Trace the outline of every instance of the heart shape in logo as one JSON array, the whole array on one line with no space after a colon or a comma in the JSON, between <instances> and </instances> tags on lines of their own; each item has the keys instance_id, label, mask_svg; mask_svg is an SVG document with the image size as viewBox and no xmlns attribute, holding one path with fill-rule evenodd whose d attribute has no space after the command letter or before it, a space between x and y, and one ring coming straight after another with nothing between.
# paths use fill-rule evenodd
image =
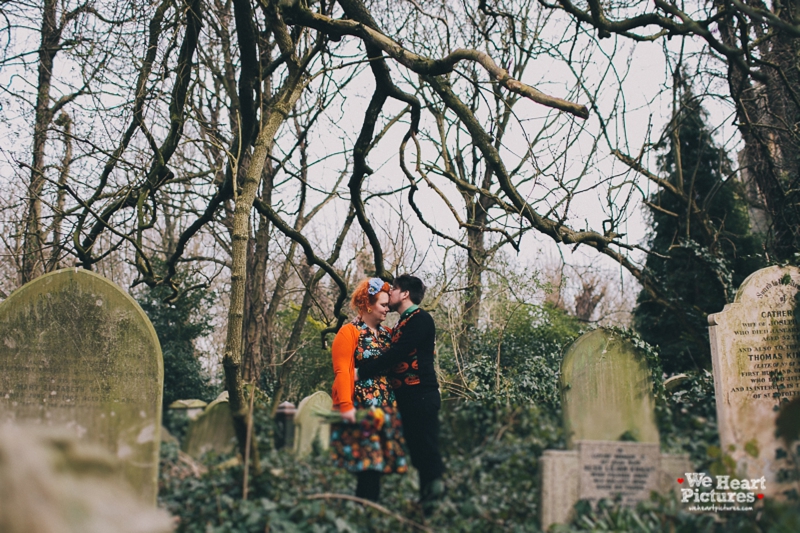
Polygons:
<instances>
[{"instance_id":1,"label":"heart shape in logo","mask_svg":"<svg viewBox=\"0 0 800 533\"><path fill-rule=\"evenodd\" d=\"M764 495L762 494L757 494L757 497L759 500L764 498Z\"/></svg>"},{"instance_id":2,"label":"heart shape in logo","mask_svg":"<svg viewBox=\"0 0 800 533\"><path fill-rule=\"evenodd\" d=\"M681 484L684 482L684 478L677 478L678 483Z\"/></svg>"}]
</instances>

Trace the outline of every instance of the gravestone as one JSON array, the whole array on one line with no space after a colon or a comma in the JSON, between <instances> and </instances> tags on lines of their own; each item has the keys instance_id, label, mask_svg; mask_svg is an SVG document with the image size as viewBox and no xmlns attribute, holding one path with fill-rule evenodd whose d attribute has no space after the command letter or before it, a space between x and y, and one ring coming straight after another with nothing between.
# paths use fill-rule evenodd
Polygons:
<instances>
[{"instance_id":1,"label":"gravestone","mask_svg":"<svg viewBox=\"0 0 800 533\"><path fill-rule=\"evenodd\" d=\"M163 362L158 338L147 316L130 296L111 281L86 270L65 269L42 276L15 291L0 306L0 423L9 421L50 426L64 426L85 441L99 445L114 454L122 463L122 475L143 499L156 503L163 381Z\"/></svg>"},{"instance_id":2,"label":"gravestone","mask_svg":"<svg viewBox=\"0 0 800 533\"><path fill-rule=\"evenodd\" d=\"M228 394L226 390L215 400L208 405L202 413L189 423L182 446L183 451L194 458L199 459L205 454L213 451L218 454L225 454L230 453L234 450L236 443L236 437L233 420L228 401Z\"/></svg>"},{"instance_id":3,"label":"gravestone","mask_svg":"<svg viewBox=\"0 0 800 533\"><path fill-rule=\"evenodd\" d=\"M314 449L315 443L322 450L329 448L330 434L330 425L322 420L318 414L331 411L333 403L331 398L326 392L318 391L303 399L298 405L294 420L294 453L300 457L308 454Z\"/></svg>"},{"instance_id":4,"label":"gravestone","mask_svg":"<svg viewBox=\"0 0 800 533\"><path fill-rule=\"evenodd\" d=\"M781 469L792 468L784 460L776 460L777 449L784 446L775 436L776 407L783 398L790 398L800 394L800 339L796 313L796 299L800 285L800 268L773 266L755 272L742 283L732 304L726 305L723 311L708 316L719 430L722 447L736 462L738 476L751 479L765 477L764 495L775 496L792 487L778 482L778 474Z\"/></svg>"},{"instance_id":5,"label":"gravestone","mask_svg":"<svg viewBox=\"0 0 800 533\"><path fill-rule=\"evenodd\" d=\"M187 400L176 400L171 403L168 407L170 409L194 409L198 408L202 409L208 405L207 402L197 399L189 399Z\"/></svg>"},{"instance_id":6,"label":"gravestone","mask_svg":"<svg viewBox=\"0 0 800 533\"><path fill-rule=\"evenodd\" d=\"M578 338L568 349L562 361L560 386L562 398L563 424L567 437L567 450L546 450L540 459L541 499L540 517L542 529L547 530L551 525L569 522L575 504L580 500L596 501L621 496L623 504L630 505L648 499L652 491L665 492L678 489L676 479L693 470L686 456L660 453L659 434L655 421L653 387L645 355L617 332L599 328Z\"/></svg>"},{"instance_id":7,"label":"gravestone","mask_svg":"<svg viewBox=\"0 0 800 533\"><path fill-rule=\"evenodd\" d=\"M580 336L569 348L563 358L561 368L561 390L564 428L566 432L568 447L578 440L611 441L630 439L640 442L659 443L659 435L655 420L653 395L649 366L643 353L617 333L603 329L598 329Z\"/></svg>"}]
</instances>

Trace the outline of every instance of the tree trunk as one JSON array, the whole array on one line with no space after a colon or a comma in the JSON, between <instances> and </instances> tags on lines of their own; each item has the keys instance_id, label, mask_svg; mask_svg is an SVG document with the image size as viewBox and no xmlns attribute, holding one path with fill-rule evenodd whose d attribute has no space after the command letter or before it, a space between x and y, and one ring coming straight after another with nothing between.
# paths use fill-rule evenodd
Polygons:
<instances>
[{"instance_id":1,"label":"tree trunk","mask_svg":"<svg viewBox=\"0 0 800 533\"><path fill-rule=\"evenodd\" d=\"M249 235L249 219L255 197L262 179L262 173L266 159L277 132L299 97L303 88L302 75L297 69L293 69L288 76L257 136L240 192L235 198L234 216L233 216L230 308L228 314L228 324L223 364L230 405L240 449L244 453L247 439L247 406L244 399L242 369L243 322L247 268L247 250Z\"/></svg>"},{"instance_id":2,"label":"tree trunk","mask_svg":"<svg viewBox=\"0 0 800 533\"><path fill-rule=\"evenodd\" d=\"M479 322L482 297L482 274L486 267L486 254L484 238L484 232L477 228L467 228L468 245L470 249L467 261L466 278L466 286L462 306L462 327L458 338L459 352L462 363L466 364L470 358L470 345Z\"/></svg>"},{"instance_id":3,"label":"tree trunk","mask_svg":"<svg viewBox=\"0 0 800 533\"><path fill-rule=\"evenodd\" d=\"M63 137L64 153L59 174L58 186L54 216L51 233L52 237L52 242L49 260L45 270L49 272L60 268L60 261L61 253L63 248L61 243L62 235L62 226L66 201L66 193L65 186L70 173L70 168L72 160L72 123L71 119L67 113L62 112L57 119L56 124L64 129Z\"/></svg>"},{"instance_id":4,"label":"tree trunk","mask_svg":"<svg viewBox=\"0 0 800 533\"><path fill-rule=\"evenodd\" d=\"M249 257L247 285L247 294L245 324L244 355L243 359L244 369L244 379L248 382L259 383L264 365L264 358L268 341L267 334L266 314L267 310L266 291L266 279L267 265L269 258L269 242L270 224L267 218L259 215L259 226L256 231L252 244L252 253ZM264 202L271 204L272 183L272 166L266 164L262 183L261 198Z\"/></svg>"},{"instance_id":5,"label":"tree trunk","mask_svg":"<svg viewBox=\"0 0 800 533\"><path fill-rule=\"evenodd\" d=\"M44 184L45 150L48 129L52 121L52 111L50 105L50 93L54 58L58 51L61 31L56 20L57 0L44 0L41 30L41 42L39 52L37 98L35 110L33 140L33 153L30 179L27 192L27 210L25 223L21 278L23 284L43 274L43 251L44 239L41 226L42 207L41 196Z\"/></svg>"},{"instance_id":6,"label":"tree trunk","mask_svg":"<svg viewBox=\"0 0 800 533\"><path fill-rule=\"evenodd\" d=\"M800 247L800 189L796 186L800 176L800 160L796 154L800 147L794 127L800 119L800 111L796 92L800 82L800 40L781 29L775 28L773 37L767 41L761 51L764 65L773 65L761 69L766 76L766 82L755 82L734 62L728 62L728 79L731 95L736 103L739 129L745 143L743 163L747 173L755 182L763 195L766 208L772 222L772 233L767 249L773 261L793 260L795 254ZM736 46L739 41L739 31L731 18L723 18L720 23L722 39L727 46ZM796 11L797 1L790 1L780 13L784 20Z\"/></svg>"},{"instance_id":7,"label":"tree trunk","mask_svg":"<svg viewBox=\"0 0 800 533\"><path fill-rule=\"evenodd\" d=\"M488 212L493 201L481 194L476 195L462 188L461 193L465 200L467 211L467 240L468 248L466 290L464 295L462 313L462 327L458 339L459 350L462 363L466 364L470 358L469 349L475 332L479 325L482 297L482 275L493 252L487 252L485 242L485 230L487 223ZM492 173L490 169L485 169L482 176L481 186L487 190L491 187ZM480 175L476 176L473 169L473 183L477 183Z\"/></svg>"}]
</instances>

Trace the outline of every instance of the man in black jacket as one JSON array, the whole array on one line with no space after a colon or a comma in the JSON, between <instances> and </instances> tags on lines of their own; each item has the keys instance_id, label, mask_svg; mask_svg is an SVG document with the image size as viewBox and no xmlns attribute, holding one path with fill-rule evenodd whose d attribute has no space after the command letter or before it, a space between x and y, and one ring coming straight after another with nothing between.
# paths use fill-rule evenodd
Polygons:
<instances>
[{"instance_id":1,"label":"man in black jacket","mask_svg":"<svg viewBox=\"0 0 800 533\"><path fill-rule=\"evenodd\" d=\"M429 313L419 307L425 293L425 286L419 278L404 274L394 279L389 302L390 309L400 313L400 319L393 331L391 348L381 357L361 364L357 371L356 379L365 379L385 374L394 390L403 425L403 431L412 463L419 472L420 500L427 515L438 500L444 495L445 489L442 479L444 466L439 450L439 412L441 401L434 365L435 347L435 324Z\"/></svg>"}]
</instances>

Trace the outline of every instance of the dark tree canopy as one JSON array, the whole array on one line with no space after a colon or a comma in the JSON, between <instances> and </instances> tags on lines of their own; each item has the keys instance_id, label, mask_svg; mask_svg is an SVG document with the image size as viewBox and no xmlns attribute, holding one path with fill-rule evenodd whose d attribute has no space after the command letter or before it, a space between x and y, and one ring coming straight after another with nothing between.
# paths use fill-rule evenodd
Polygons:
<instances>
[{"instance_id":1,"label":"dark tree canopy","mask_svg":"<svg viewBox=\"0 0 800 533\"><path fill-rule=\"evenodd\" d=\"M751 233L744 187L731 171L732 165L725 151L715 143L708 125L708 114L691 90L686 90L682 96L674 119L667 129L659 146L664 151L659 158L659 167L668 182L694 200L697 210L689 210L685 201L669 190L662 189L650 197L648 202L652 223L650 248L654 252L647 257L646 266L654 280L676 305L671 308L654 301L645 290L639 296L634 314L634 324L643 339L659 347L665 372L675 372L698 368L711 368L706 315L721 310L745 277L764 264L759 239Z\"/></svg>"},{"instance_id":2,"label":"dark tree canopy","mask_svg":"<svg viewBox=\"0 0 800 533\"><path fill-rule=\"evenodd\" d=\"M192 290L173 303L164 302L170 291L166 287L161 286L151 290L143 290L138 297L139 303L152 322L161 344L164 364L164 383L163 404L166 409L174 400L189 399L212 400L213 389L209 384L209 377L203 369L198 357L199 351L195 344L197 340L210 332L212 325L208 310L214 299L214 293L206 289Z\"/></svg>"}]
</instances>

